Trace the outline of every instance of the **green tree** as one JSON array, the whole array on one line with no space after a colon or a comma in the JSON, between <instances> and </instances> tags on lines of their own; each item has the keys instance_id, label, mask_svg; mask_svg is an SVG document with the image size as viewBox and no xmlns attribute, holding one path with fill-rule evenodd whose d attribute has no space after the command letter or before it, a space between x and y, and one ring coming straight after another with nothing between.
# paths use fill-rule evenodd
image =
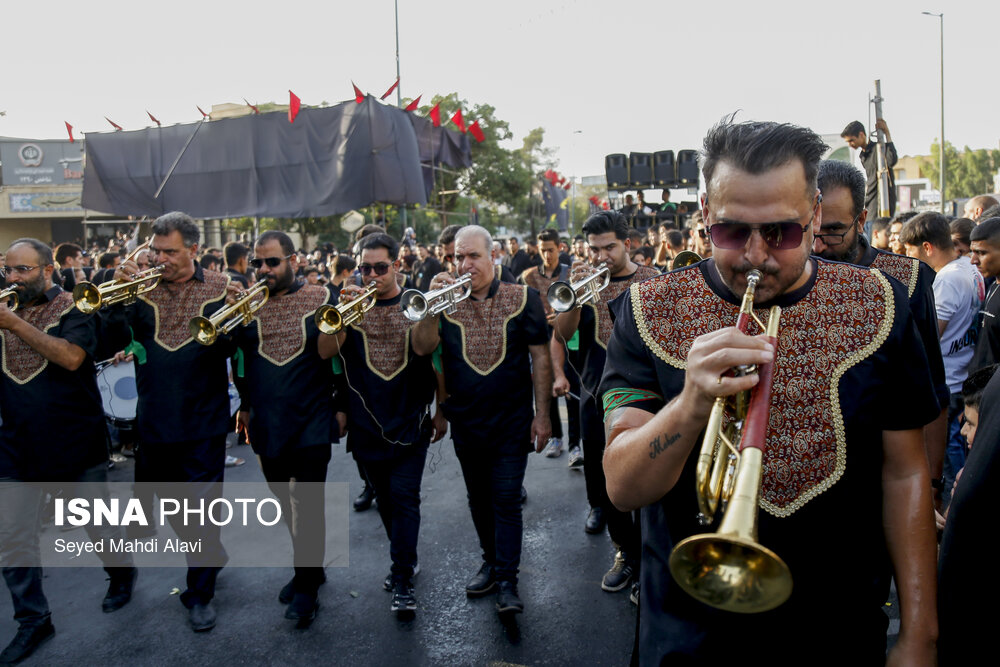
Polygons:
<instances>
[{"instance_id":1,"label":"green tree","mask_svg":"<svg viewBox=\"0 0 1000 667\"><path fill-rule=\"evenodd\" d=\"M962 199L994 191L993 177L1000 165L1000 150L971 149L966 145L961 153L948 141L945 141L946 194L947 199ZM931 158L923 160L921 171L926 173L934 186L940 189L940 144L936 140L931 146Z\"/></svg>"}]
</instances>

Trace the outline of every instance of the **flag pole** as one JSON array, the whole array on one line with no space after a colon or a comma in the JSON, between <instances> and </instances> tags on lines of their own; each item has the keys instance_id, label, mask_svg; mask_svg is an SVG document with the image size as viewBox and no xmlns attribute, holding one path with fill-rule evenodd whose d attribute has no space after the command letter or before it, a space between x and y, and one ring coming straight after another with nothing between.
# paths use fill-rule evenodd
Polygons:
<instances>
[{"instance_id":1,"label":"flag pole","mask_svg":"<svg viewBox=\"0 0 1000 667\"><path fill-rule=\"evenodd\" d=\"M195 129L185 143L180 152L169 169L163 180L157 189L154 195L154 199L157 199L183 156L194 138L207 118L207 116L203 116L201 120L197 124Z\"/></svg>"},{"instance_id":2,"label":"flag pole","mask_svg":"<svg viewBox=\"0 0 1000 667\"><path fill-rule=\"evenodd\" d=\"M396 89L397 97L397 108L403 108L401 90L400 65L399 32L398 5L398 0L394 0L395 20L395 37L396 55L397 77L397 85ZM401 219L403 237L405 237L405 231L407 226L407 207L405 202L401 205L402 213L402 221Z\"/></svg>"}]
</instances>

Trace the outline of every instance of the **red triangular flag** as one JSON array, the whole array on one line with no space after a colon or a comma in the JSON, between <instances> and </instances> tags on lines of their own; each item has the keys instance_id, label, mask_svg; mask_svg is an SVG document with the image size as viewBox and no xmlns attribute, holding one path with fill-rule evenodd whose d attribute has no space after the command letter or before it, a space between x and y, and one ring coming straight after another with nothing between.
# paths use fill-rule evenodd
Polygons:
<instances>
[{"instance_id":1,"label":"red triangular flag","mask_svg":"<svg viewBox=\"0 0 1000 667\"><path fill-rule=\"evenodd\" d=\"M288 112L289 122L293 123L301 108L301 101L299 97L294 94L290 89L289 91L290 99Z\"/></svg>"},{"instance_id":2,"label":"red triangular flag","mask_svg":"<svg viewBox=\"0 0 1000 667\"><path fill-rule=\"evenodd\" d=\"M115 129L115 131L122 131L123 129L121 126L115 123L106 117L105 118Z\"/></svg>"},{"instance_id":3,"label":"red triangular flag","mask_svg":"<svg viewBox=\"0 0 1000 667\"><path fill-rule=\"evenodd\" d=\"M461 109L458 109L450 121L453 123L459 128L461 132L466 133L466 128L463 122L462 117Z\"/></svg>"},{"instance_id":4,"label":"red triangular flag","mask_svg":"<svg viewBox=\"0 0 1000 667\"><path fill-rule=\"evenodd\" d=\"M70 143L74 143L75 140L73 136L73 126L71 126L68 122L64 121L69 137L69 139Z\"/></svg>"},{"instance_id":5,"label":"red triangular flag","mask_svg":"<svg viewBox=\"0 0 1000 667\"><path fill-rule=\"evenodd\" d=\"M355 99L358 104L361 104L365 100L365 96L357 86L352 81L352 85L354 89L355 95Z\"/></svg>"},{"instance_id":6,"label":"red triangular flag","mask_svg":"<svg viewBox=\"0 0 1000 667\"><path fill-rule=\"evenodd\" d=\"M570 190L572 186L573 185L571 181L567 180L564 187L565 190Z\"/></svg>"},{"instance_id":7,"label":"red triangular flag","mask_svg":"<svg viewBox=\"0 0 1000 667\"><path fill-rule=\"evenodd\" d=\"M417 110L422 94L421 94L408 105L405 109L405 111L409 112Z\"/></svg>"},{"instance_id":8,"label":"red triangular flag","mask_svg":"<svg viewBox=\"0 0 1000 667\"><path fill-rule=\"evenodd\" d=\"M478 119L468 126L468 130L471 135L479 142L483 142L485 140L485 136L482 130L479 125Z\"/></svg>"},{"instance_id":9,"label":"red triangular flag","mask_svg":"<svg viewBox=\"0 0 1000 667\"><path fill-rule=\"evenodd\" d=\"M432 121L434 127L439 127L441 123L440 120L440 102L431 109L429 115Z\"/></svg>"},{"instance_id":10,"label":"red triangular flag","mask_svg":"<svg viewBox=\"0 0 1000 667\"><path fill-rule=\"evenodd\" d=\"M247 106L253 110L254 114L258 114L260 113L258 107L251 104L244 97L244 100Z\"/></svg>"},{"instance_id":11,"label":"red triangular flag","mask_svg":"<svg viewBox=\"0 0 1000 667\"><path fill-rule=\"evenodd\" d=\"M196 105L196 107L199 111L202 114L203 118L209 118L210 116L200 108L201 107Z\"/></svg>"},{"instance_id":12,"label":"red triangular flag","mask_svg":"<svg viewBox=\"0 0 1000 667\"><path fill-rule=\"evenodd\" d=\"M380 100L385 100L396 88L399 84L400 80L398 76L397 78L390 88L381 96Z\"/></svg>"},{"instance_id":13,"label":"red triangular flag","mask_svg":"<svg viewBox=\"0 0 1000 667\"><path fill-rule=\"evenodd\" d=\"M152 121L159 127L161 127L161 122L156 118L147 110L147 114Z\"/></svg>"}]
</instances>

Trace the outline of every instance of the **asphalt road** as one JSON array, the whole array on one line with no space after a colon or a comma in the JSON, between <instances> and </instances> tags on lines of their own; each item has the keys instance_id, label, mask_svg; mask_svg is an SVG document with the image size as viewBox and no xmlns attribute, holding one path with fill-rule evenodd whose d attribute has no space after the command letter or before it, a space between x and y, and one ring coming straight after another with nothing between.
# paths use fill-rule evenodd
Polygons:
<instances>
[{"instance_id":1,"label":"asphalt road","mask_svg":"<svg viewBox=\"0 0 1000 667\"><path fill-rule=\"evenodd\" d=\"M512 626L502 623L495 610L493 596L471 601L464 593L464 583L479 568L480 558L460 470L450 440L432 446L423 478L419 557L422 571L415 581L419 610L412 620L398 620L389 610L390 595L381 588L390 565L388 542L376 510L350 514L350 567L327 567L327 582L320 590L320 612L312 626L303 630L283 618L284 608L277 600L278 591L291 577L291 568L227 568L220 574L215 601L219 623L213 631L197 635L188 628L186 612L173 590L185 588L183 568L143 568L132 602L113 614L101 614L100 603L106 589L105 573L99 568L47 568L44 584L57 634L23 664L32 665L328 664L353 665L627 665L630 657L636 614L626 592L610 594L600 590L600 579L611 564L613 553L608 535L590 536L582 530L587 508L582 472L568 470L566 454L555 460L532 454L525 479L529 497L524 509L525 526L519 591L527 609ZM353 461L342 444L335 447L328 480L350 482L352 499L362 488ZM226 470L227 481L256 481L264 479L248 447L236 446L229 451L248 459L247 465ZM6 643L17 632L9 602L0 607L0 642ZM132 480L131 458L111 472L112 481Z\"/></svg>"}]
</instances>

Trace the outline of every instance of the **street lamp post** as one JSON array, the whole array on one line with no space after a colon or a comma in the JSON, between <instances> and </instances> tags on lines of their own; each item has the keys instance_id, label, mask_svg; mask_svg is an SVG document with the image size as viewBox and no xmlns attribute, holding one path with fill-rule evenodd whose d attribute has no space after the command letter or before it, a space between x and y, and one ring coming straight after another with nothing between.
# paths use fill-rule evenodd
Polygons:
<instances>
[{"instance_id":1,"label":"street lamp post","mask_svg":"<svg viewBox=\"0 0 1000 667\"><path fill-rule=\"evenodd\" d=\"M940 32L940 84L941 106L940 169L940 192L941 196L940 209L941 213L945 214L945 150L944 127L945 123L944 104L944 54L943 31L943 12L939 13L935 13L924 11L922 14L939 18Z\"/></svg>"}]
</instances>

